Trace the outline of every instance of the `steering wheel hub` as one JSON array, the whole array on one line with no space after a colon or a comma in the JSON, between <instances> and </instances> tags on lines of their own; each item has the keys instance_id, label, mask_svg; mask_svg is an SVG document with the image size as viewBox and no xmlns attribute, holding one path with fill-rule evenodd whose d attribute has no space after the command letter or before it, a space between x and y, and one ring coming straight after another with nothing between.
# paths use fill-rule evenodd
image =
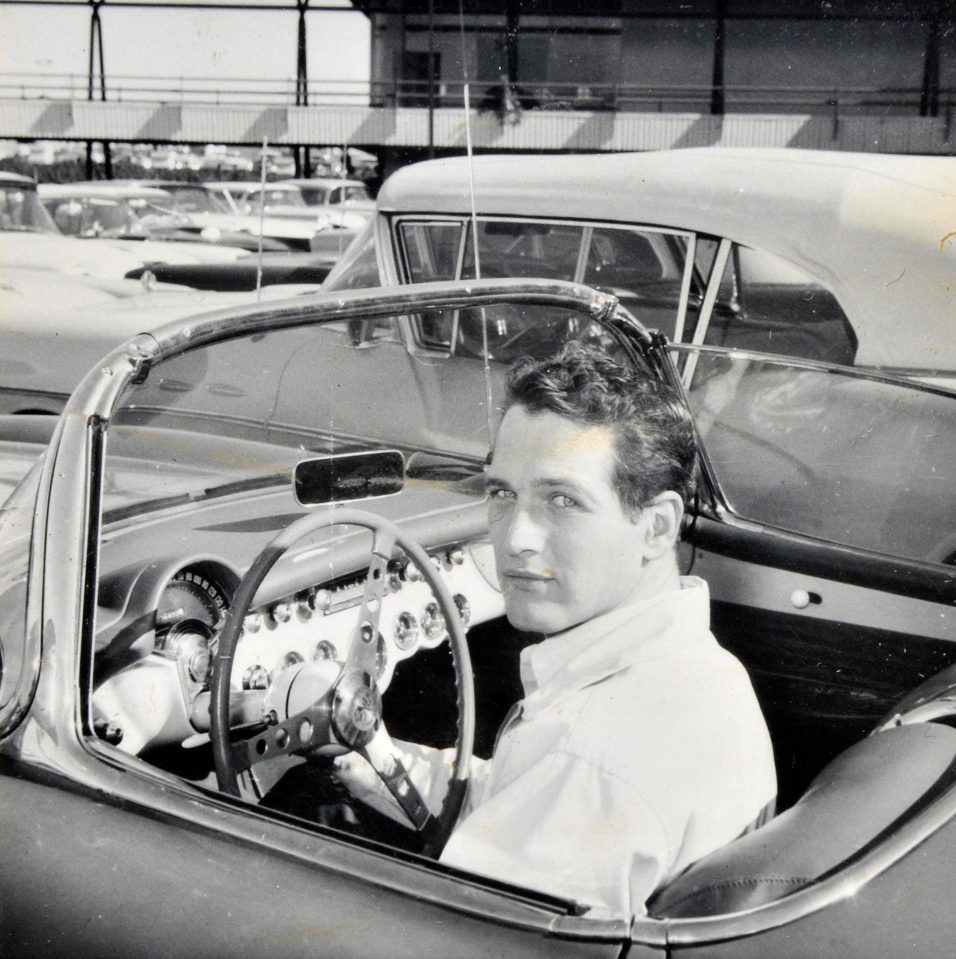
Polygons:
<instances>
[{"instance_id":1,"label":"steering wheel hub","mask_svg":"<svg viewBox=\"0 0 956 959\"><path fill-rule=\"evenodd\" d=\"M346 745L354 749L361 749L373 738L382 722L382 706L381 695L373 677L363 671L353 670L343 674L336 686L332 709L332 721L335 734Z\"/></svg>"}]
</instances>

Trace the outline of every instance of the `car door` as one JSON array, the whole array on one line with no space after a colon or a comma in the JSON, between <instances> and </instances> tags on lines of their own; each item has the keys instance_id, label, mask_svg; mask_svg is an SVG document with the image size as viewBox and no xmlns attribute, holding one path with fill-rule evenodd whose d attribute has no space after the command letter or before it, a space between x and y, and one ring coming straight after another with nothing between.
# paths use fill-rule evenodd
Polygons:
<instances>
[{"instance_id":1,"label":"car door","mask_svg":"<svg viewBox=\"0 0 956 959\"><path fill-rule=\"evenodd\" d=\"M922 384L828 364L736 350L676 345L668 349L681 364L685 389L698 426L704 454L699 507L689 533L685 568L709 581L714 632L750 669L775 740L783 806L793 799L827 760L867 732L908 690L956 659L956 444L956 394Z\"/></svg>"}]
</instances>

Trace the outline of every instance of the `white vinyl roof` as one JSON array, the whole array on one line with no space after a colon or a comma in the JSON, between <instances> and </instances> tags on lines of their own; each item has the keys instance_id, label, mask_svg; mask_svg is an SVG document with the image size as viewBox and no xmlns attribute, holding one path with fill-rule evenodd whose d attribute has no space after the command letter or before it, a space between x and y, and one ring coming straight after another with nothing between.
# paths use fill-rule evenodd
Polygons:
<instances>
[{"instance_id":1,"label":"white vinyl roof","mask_svg":"<svg viewBox=\"0 0 956 959\"><path fill-rule=\"evenodd\" d=\"M816 276L839 300L860 337L859 363L956 370L956 159L778 149L704 148L627 154L567 155L485 155L474 158L475 203L479 215L509 215L659 225L708 233L778 254ZM469 166L465 156L416 164L400 170L386 181L377 199L381 212L469 214Z\"/></svg>"}]
</instances>

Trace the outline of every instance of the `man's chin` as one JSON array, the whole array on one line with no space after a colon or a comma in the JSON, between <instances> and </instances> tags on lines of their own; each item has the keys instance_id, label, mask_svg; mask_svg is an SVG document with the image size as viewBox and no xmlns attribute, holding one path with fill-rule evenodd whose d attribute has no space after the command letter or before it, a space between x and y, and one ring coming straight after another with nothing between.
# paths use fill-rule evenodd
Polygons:
<instances>
[{"instance_id":1,"label":"man's chin","mask_svg":"<svg viewBox=\"0 0 956 959\"><path fill-rule=\"evenodd\" d=\"M506 617L512 626L521 631L549 635L563 631L568 628L571 624L565 611L550 604L531 604L523 602L506 601Z\"/></svg>"}]
</instances>

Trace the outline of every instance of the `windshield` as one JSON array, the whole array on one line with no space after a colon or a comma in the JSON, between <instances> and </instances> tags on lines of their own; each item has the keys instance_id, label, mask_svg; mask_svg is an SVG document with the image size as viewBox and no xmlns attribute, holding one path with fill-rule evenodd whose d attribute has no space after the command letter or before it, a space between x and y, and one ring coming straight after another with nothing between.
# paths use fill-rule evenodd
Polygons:
<instances>
[{"instance_id":1,"label":"windshield","mask_svg":"<svg viewBox=\"0 0 956 959\"><path fill-rule=\"evenodd\" d=\"M264 193L260 191L252 191L246 195L245 200L254 210L258 211L264 202L266 209L276 206L288 206L305 208L307 205L301 193L296 189L287 189L267 189Z\"/></svg>"},{"instance_id":2,"label":"windshield","mask_svg":"<svg viewBox=\"0 0 956 959\"><path fill-rule=\"evenodd\" d=\"M60 232L34 190L25 186L2 184L0 188L0 230L5 231L49 233L56 234Z\"/></svg>"},{"instance_id":3,"label":"windshield","mask_svg":"<svg viewBox=\"0 0 956 959\"><path fill-rule=\"evenodd\" d=\"M144 383L132 387L110 430L110 450L121 457L122 467L110 475L103 494L106 516L127 515L139 508L212 498L240 490L289 486L292 468L305 455L387 447L400 449L412 465L426 458L432 469L437 463L466 472L479 471L489 452L506 369L519 355L546 355L570 338L604 339L602 328L584 316L566 310L509 304L464 310L431 310L415 316L394 316L302 327L238 338L181 354L152 371ZM483 360L481 323L488 323L489 361L487 376ZM413 348L409 349L402 332L412 332ZM493 406L489 418L487 398L490 391ZM459 347L449 351L450 339Z\"/></svg>"},{"instance_id":4,"label":"windshield","mask_svg":"<svg viewBox=\"0 0 956 959\"><path fill-rule=\"evenodd\" d=\"M174 208L177 213L190 214L202 213L227 214L231 212L226 202L209 191L201 188L189 188L173 189L169 191L174 199Z\"/></svg>"},{"instance_id":5,"label":"windshield","mask_svg":"<svg viewBox=\"0 0 956 959\"><path fill-rule=\"evenodd\" d=\"M129 197L119 198L80 196L79 197L46 199L45 205L62 233L80 237L144 238L154 231L177 226L178 220L172 212L173 201L171 197Z\"/></svg>"}]
</instances>

